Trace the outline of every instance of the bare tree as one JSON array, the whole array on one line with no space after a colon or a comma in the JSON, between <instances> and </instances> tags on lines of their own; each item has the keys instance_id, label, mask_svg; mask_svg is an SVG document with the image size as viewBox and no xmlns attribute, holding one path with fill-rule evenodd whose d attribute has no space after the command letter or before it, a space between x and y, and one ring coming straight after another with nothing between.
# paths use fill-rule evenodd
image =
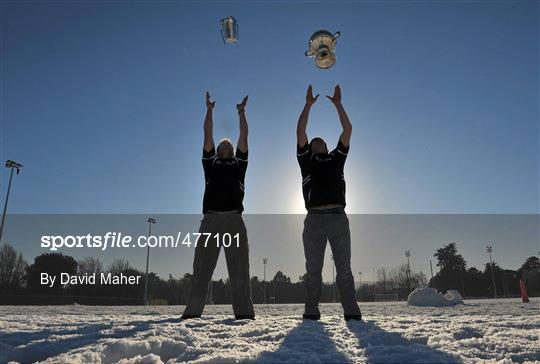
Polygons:
<instances>
[{"instance_id":1,"label":"bare tree","mask_svg":"<svg viewBox=\"0 0 540 364\"><path fill-rule=\"evenodd\" d=\"M99 275L102 271L103 273L103 265L99 259L94 257L87 257L78 262L78 268L79 274L86 274L90 275L94 274Z\"/></svg>"},{"instance_id":2,"label":"bare tree","mask_svg":"<svg viewBox=\"0 0 540 364\"><path fill-rule=\"evenodd\" d=\"M392 293L399 289L403 289L408 287L407 263L405 263L390 269L384 267L377 269L377 280L376 282L378 293ZM412 288L415 288L426 283L427 281L426 275L422 272L414 272L410 271L410 284Z\"/></svg>"},{"instance_id":3,"label":"bare tree","mask_svg":"<svg viewBox=\"0 0 540 364\"><path fill-rule=\"evenodd\" d=\"M5 244L0 249L0 286L22 287L27 264L20 252L18 253L12 246Z\"/></svg>"},{"instance_id":4,"label":"bare tree","mask_svg":"<svg viewBox=\"0 0 540 364\"><path fill-rule=\"evenodd\" d=\"M380 293L386 293L392 290L388 270L384 267L377 269L377 279L376 283L377 287L377 291Z\"/></svg>"},{"instance_id":5,"label":"bare tree","mask_svg":"<svg viewBox=\"0 0 540 364\"><path fill-rule=\"evenodd\" d=\"M407 287L407 264L401 264L400 266L392 268L389 274L390 280L394 289Z\"/></svg>"},{"instance_id":6,"label":"bare tree","mask_svg":"<svg viewBox=\"0 0 540 364\"><path fill-rule=\"evenodd\" d=\"M113 262L109 267L108 272L114 275L118 275L123 272L130 269L133 269L128 260L122 259L123 258L118 258L113 261Z\"/></svg>"},{"instance_id":7,"label":"bare tree","mask_svg":"<svg viewBox=\"0 0 540 364\"><path fill-rule=\"evenodd\" d=\"M414 273L413 275L413 279L417 282L418 286L422 286L427 284L428 282L426 274L425 274L421 271L417 273Z\"/></svg>"}]
</instances>

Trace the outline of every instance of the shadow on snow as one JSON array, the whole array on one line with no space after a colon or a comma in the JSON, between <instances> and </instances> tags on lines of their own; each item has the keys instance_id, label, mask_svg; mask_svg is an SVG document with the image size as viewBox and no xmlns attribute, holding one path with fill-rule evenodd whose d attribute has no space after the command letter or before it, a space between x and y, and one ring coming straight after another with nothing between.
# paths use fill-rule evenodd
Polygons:
<instances>
[{"instance_id":1,"label":"shadow on snow","mask_svg":"<svg viewBox=\"0 0 540 364\"><path fill-rule=\"evenodd\" d=\"M361 354L368 363L412 363L416 362L427 363L457 363L461 362L460 358L431 347L422 342L407 339L397 332L387 332L373 322L359 322L351 321L346 324L348 329L356 338L356 349L363 350ZM263 352L256 362L263 363L287 362L322 363L348 363L352 360L339 350L329 333L322 322L304 321L289 332L276 352ZM346 344L339 342L340 346L346 346Z\"/></svg>"}]
</instances>

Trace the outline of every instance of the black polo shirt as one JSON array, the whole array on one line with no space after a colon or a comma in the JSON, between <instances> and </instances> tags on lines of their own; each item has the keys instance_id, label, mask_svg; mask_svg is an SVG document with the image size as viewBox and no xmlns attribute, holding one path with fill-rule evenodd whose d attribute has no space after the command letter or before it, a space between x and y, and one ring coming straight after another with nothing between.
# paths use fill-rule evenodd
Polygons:
<instances>
[{"instance_id":1,"label":"black polo shirt","mask_svg":"<svg viewBox=\"0 0 540 364\"><path fill-rule=\"evenodd\" d=\"M210 152L203 150L202 160L205 179L205 189L203 201L203 213L214 211L222 212L227 211L232 211L243 212L244 182L248 161L248 152L244 153L237 149L234 157L227 159L220 158L216 155L214 147Z\"/></svg>"},{"instance_id":2,"label":"black polo shirt","mask_svg":"<svg viewBox=\"0 0 540 364\"><path fill-rule=\"evenodd\" d=\"M344 167L349 148L344 146L339 140L337 147L328 154L313 154L308 143L303 146L297 146L297 158L301 170L303 195L306 209L314 208L326 205L340 205L346 207L345 190Z\"/></svg>"}]
</instances>

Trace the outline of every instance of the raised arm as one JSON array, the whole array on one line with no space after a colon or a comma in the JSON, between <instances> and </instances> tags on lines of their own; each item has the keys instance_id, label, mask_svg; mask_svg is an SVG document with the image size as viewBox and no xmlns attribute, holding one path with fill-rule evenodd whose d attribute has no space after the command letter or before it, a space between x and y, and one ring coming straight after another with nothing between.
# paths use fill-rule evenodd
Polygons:
<instances>
[{"instance_id":1,"label":"raised arm","mask_svg":"<svg viewBox=\"0 0 540 364\"><path fill-rule=\"evenodd\" d=\"M214 148L213 131L213 109L215 105L215 100L213 103L210 99L210 95L209 92L206 92L206 104L207 110L204 122L204 136L203 149L208 152Z\"/></svg>"},{"instance_id":2,"label":"raised arm","mask_svg":"<svg viewBox=\"0 0 540 364\"><path fill-rule=\"evenodd\" d=\"M237 104L237 109L239 116L239 121L240 133L237 146L238 150L242 152L242 153L246 153L248 149L248 125L245 113L245 109L248 100L248 96L245 96L240 104Z\"/></svg>"},{"instance_id":3,"label":"raised arm","mask_svg":"<svg viewBox=\"0 0 540 364\"><path fill-rule=\"evenodd\" d=\"M314 98L312 91L312 87L313 86L309 85L306 95L306 102L302 112L300 115L297 126L297 142L298 146L302 147L306 145L308 141L307 132L306 132L309 115L310 110L312 106L316 101L320 94L317 94Z\"/></svg>"},{"instance_id":4,"label":"raised arm","mask_svg":"<svg viewBox=\"0 0 540 364\"><path fill-rule=\"evenodd\" d=\"M341 90L339 85L336 85L334 94L332 97L326 96L335 106L338 113L339 119L343 130L340 136L340 141L345 147L349 147L350 140L352 133L352 125L344 108L341 102Z\"/></svg>"}]
</instances>

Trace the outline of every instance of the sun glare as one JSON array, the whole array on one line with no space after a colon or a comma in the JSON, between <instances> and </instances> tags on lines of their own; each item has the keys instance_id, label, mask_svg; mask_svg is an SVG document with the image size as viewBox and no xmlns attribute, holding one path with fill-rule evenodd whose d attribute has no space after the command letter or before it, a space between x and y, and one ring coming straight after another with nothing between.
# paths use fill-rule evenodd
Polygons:
<instances>
[{"instance_id":1,"label":"sun glare","mask_svg":"<svg viewBox=\"0 0 540 364\"><path fill-rule=\"evenodd\" d=\"M297 214L305 214L306 212L303 196L301 190L297 187L292 193L290 212L290 213Z\"/></svg>"}]
</instances>

